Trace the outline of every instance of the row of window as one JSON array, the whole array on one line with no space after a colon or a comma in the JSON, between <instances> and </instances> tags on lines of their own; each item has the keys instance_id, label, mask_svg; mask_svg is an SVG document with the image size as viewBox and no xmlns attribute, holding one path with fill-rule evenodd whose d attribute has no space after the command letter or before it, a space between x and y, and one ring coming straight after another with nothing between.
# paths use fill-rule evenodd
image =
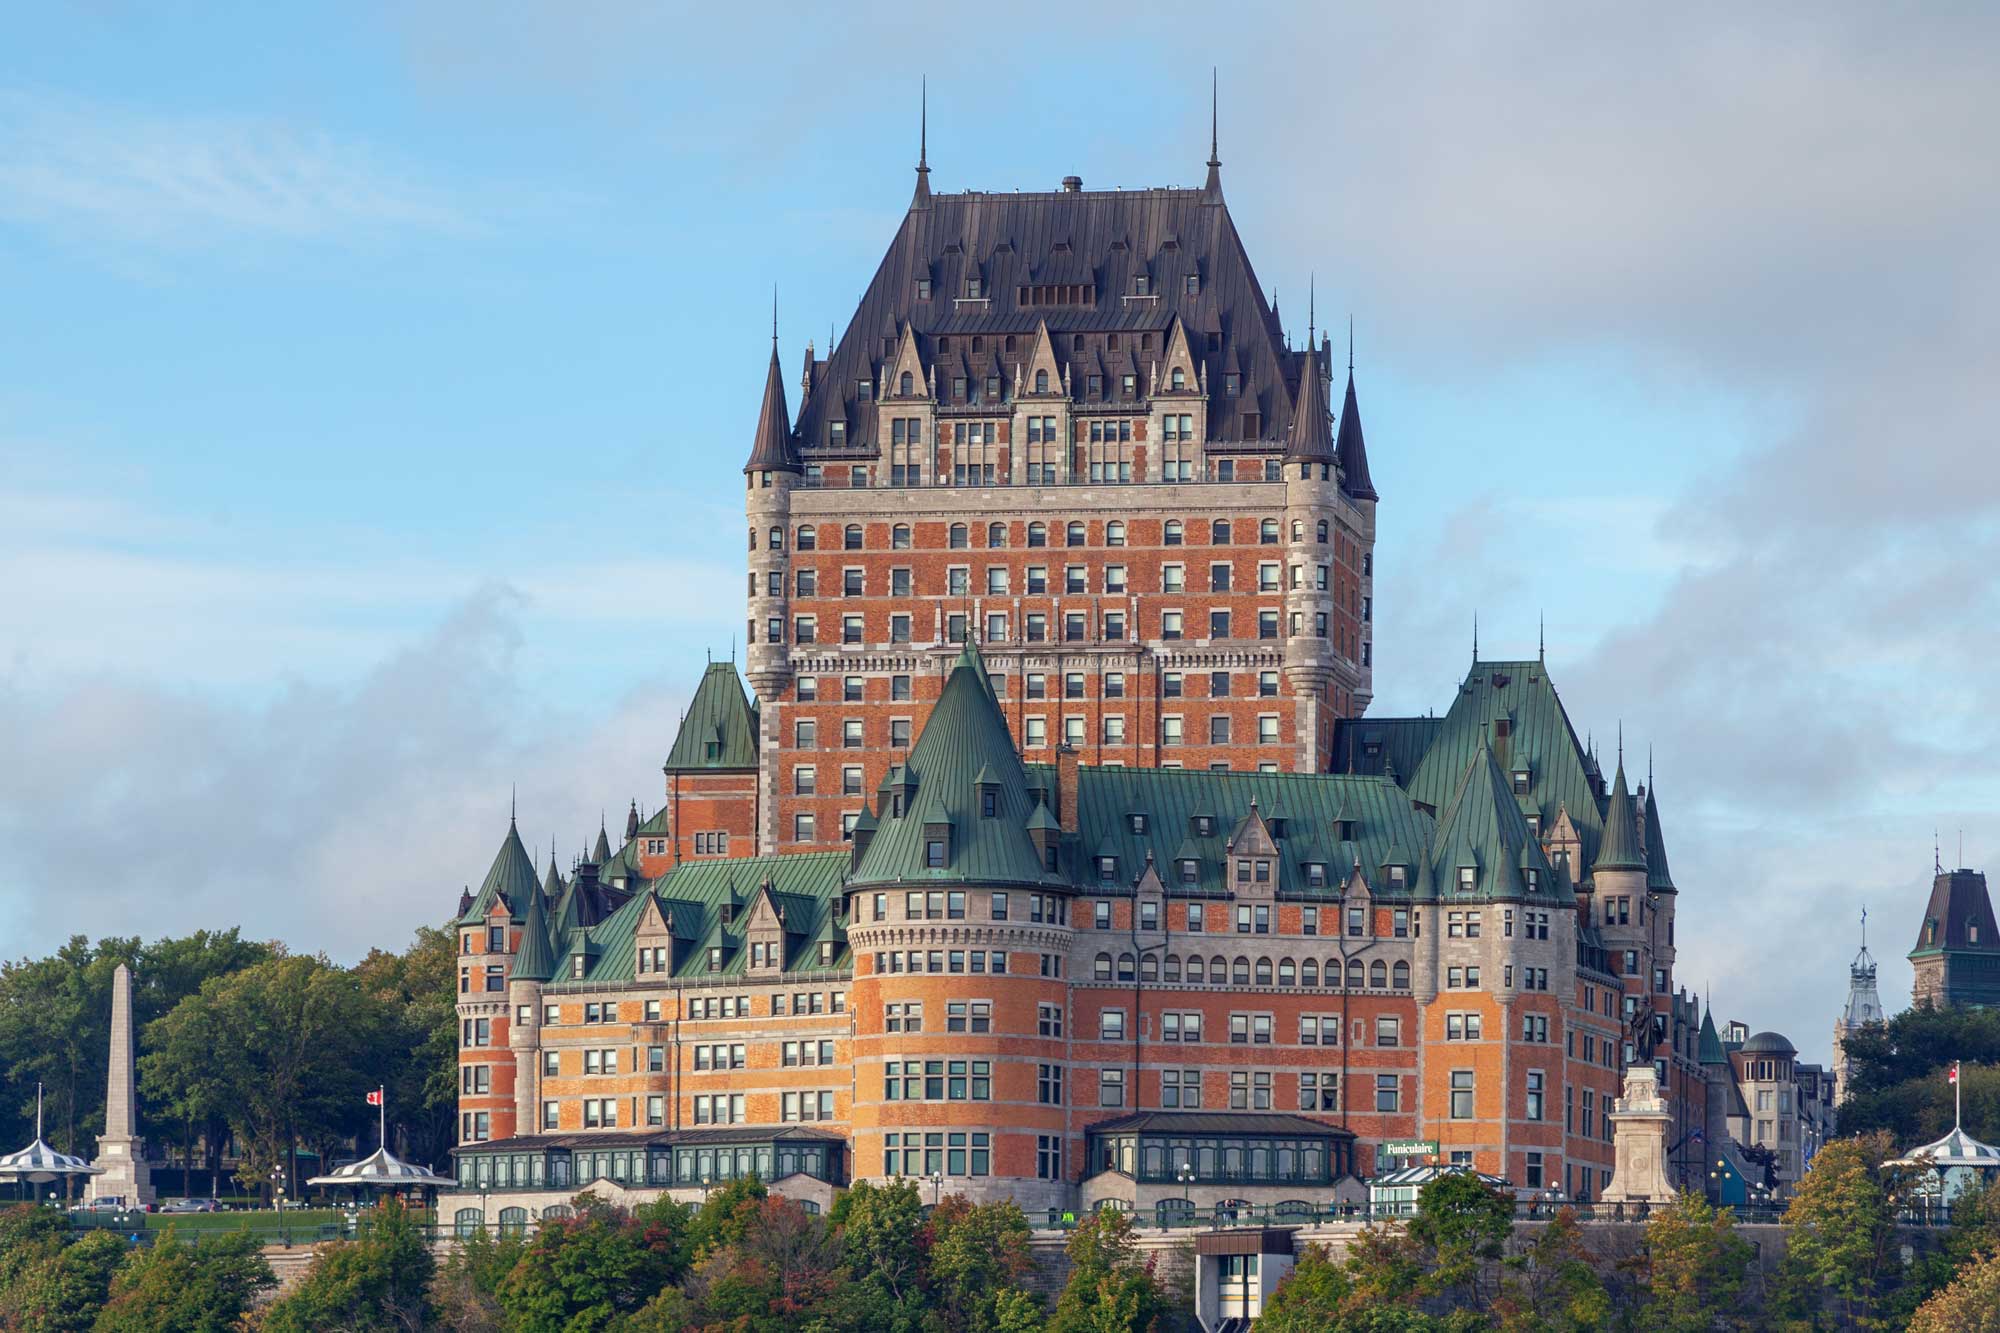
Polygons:
<instances>
[{"instance_id":1,"label":"row of window","mask_svg":"<svg viewBox=\"0 0 2000 1333\"><path fill-rule=\"evenodd\" d=\"M883 1098L888 1101L985 1101L991 1099L991 1060L933 1059L885 1062Z\"/></svg>"},{"instance_id":2,"label":"row of window","mask_svg":"<svg viewBox=\"0 0 2000 1333\"><path fill-rule=\"evenodd\" d=\"M1090 594L1090 566L1064 565L1057 581L1052 582L1049 566L1035 565L1026 567L1021 590L1026 596ZM1208 590L1213 593L1248 592L1272 593L1284 591L1284 567L1275 562L1259 563L1254 587L1237 588L1232 563L1211 564ZM1012 570L1007 566L987 566L983 583L985 596L1008 596L1014 592ZM1117 595L1133 591L1126 565L1100 566L1102 593ZM1167 595L1188 592L1186 566L1177 563L1161 566L1159 592ZM841 571L840 595L845 598L868 597L866 569L848 566ZM890 569L886 595L899 599L919 595L913 592L913 569L899 566ZM946 595L970 596L971 567L956 564L945 569ZM819 570L809 568L796 570L793 581L796 596L805 599L819 596ZM782 572L773 570L763 575L764 595L775 597L786 595ZM1329 591L1330 565L1313 566L1313 590ZM1291 564L1288 586L1295 591L1305 587L1305 566ZM1363 620L1372 619L1372 597L1362 597L1357 607ZM759 578L753 570L748 576L748 595L759 595Z\"/></svg>"},{"instance_id":3,"label":"row of window","mask_svg":"<svg viewBox=\"0 0 2000 1333\"><path fill-rule=\"evenodd\" d=\"M944 1175L955 1176L987 1176L991 1170L991 1134L979 1131L892 1132L885 1136L883 1173L888 1176L929 1177ZM1060 1143L1058 1139L1055 1149L1058 1166L1060 1161ZM1056 1175L1044 1178L1060 1178L1059 1168Z\"/></svg>"},{"instance_id":4,"label":"row of window","mask_svg":"<svg viewBox=\"0 0 2000 1333\"><path fill-rule=\"evenodd\" d=\"M826 549L865 550L865 526L848 523L836 533L829 531L829 542L837 535L840 545ZM1062 539L1060 544L1078 548L1089 544L1089 525L1083 521L1072 521L1053 529ZM1234 544L1235 523L1227 518L1210 521L1208 545L1223 546ZM1254 544L1275 545L1280 542L1282 529L1279 519L1268 517L1257 522ZM1036 520L1025 525L1025 546L1031 549L1050 546L1051 526ZM1163 523L1161 545L1176 546L1186 544L1186 523L1172 518ZM971 549L971 526L955 522L947 530L947 549ZM996 549L1008 546L1008 524L996 521L985 525L985 548ZM1104 525L1103 546L1117 547L1127 545L1127 524L1113 519ZM820 550L818 526L809 524L798 527L796 537L798 551ZM889 550L913 549L911 525L898 524L891 526ZM774 525L767 534L768 549L779 552L784 549L785 531ZM1317 520L1313 533L1316 543L1327 543L1330 533L1328 521ZM1292 540L1305 541L1304 520L1293 520ZM756 550L756 531L751 531L750 548Z\"/></svg>"},{"instance_id":5,"label":"row of window","mask_svg":"<svg viewBox=\"0 0 2000 1333\"><path fill-rule=\"evenodd\" d=\"M1128 638L1128 618L1125 610L1101 609L1097 612L1069 611L1061 613L1059 624L1051 626L1049 613L1029 612L1022 617L1023 642L1061 642L1124 641ZM1277 640L1283 626L1292 638L1305 637L1310 623L1312 637L1327 638L1329 618L1326 612L1313 612L1309 623L1302 612L1292 612L1286 622L1276 608L1258 610L1255 639ZM1162 641L1180 641L1186 637L1186 615L1180 608L1160 611L1158 637ZM982 643L1010 642L1008 612L991 611L984 613ZM839 644L864 646L868 641L864 616L852 613L841 618ZM812 614L793 617L792 638L799 645L819 643L818 618ZM945 642L959 644L967 642L971 621L966 613L952 612L945 615ZM897 612L889 617L889 644L913 643L913 616ZM1234 637L1230 610L1210 610L1207 638L1225 641ZM785 621L775 615L765 620L765 643L784 643ZM749 621L750 642L756 642L756 620ZM1094 637L1091 622L1094 613L1098 622Z\"/></svg>"},{"instance_id":6,"label":"row of window","mask_svg":"<svg viewBox=\"0 0 2000 1333\"><path fill-rule=\"evenodd\" d=\"M1232 961L1219 955L1207 960L1202 955L1151 954L1135 955L1099 953L1093 961L1093 980L1103 982L1150 982L1318 988L1322 985L1321 962L1311 957L1303 960L1235 957ZM1407 990L1410 986L1410 963L1406 960L1394 961L1349 959L1345 968L1346 990ZM1326 960L1323 985L1327 988L1341 988L1343 973L1338 960Z\"/></svg>"}]
</instances>

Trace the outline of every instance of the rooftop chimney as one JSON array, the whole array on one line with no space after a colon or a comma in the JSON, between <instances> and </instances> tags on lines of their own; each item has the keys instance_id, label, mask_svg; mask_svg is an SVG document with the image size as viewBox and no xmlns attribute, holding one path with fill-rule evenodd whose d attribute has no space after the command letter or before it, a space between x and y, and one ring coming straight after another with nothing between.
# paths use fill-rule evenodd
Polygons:
<instances>
[{"instance_id":1,"label":"rooftop chimney","mask_svg":"<svg viewBox=\"0 0 2000 1333\"><path fill-rule=\"evenodd\" d=\"M1062 191L1068 193L1078 193L1082 191L1083 182L1081 176L1072 175L1062 178Z\"/></svg>"}]
</instances>

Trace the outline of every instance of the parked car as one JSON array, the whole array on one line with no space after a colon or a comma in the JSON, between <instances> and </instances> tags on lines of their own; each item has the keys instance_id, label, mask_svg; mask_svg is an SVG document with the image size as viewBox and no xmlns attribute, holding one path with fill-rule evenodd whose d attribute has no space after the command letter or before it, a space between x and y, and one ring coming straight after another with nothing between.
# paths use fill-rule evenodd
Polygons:
<instances>
[{"instance_id":1,"label":"parked car","mask_svg":"<svg viewBox=\"0 0 2000 1333\"><path fill-rule=\"evenodd\" d=\"M123 1198L111 1196L89 1200L72 1205L71 1211L86 1213L107 1213L125 1211Z\"/></svg>"},{"instance_id":2,"label":"parked car","mask_svg":"<svg viewBox=\"0 0 2000 1333\"><path fill-rule=\"evenodd\" d=\"M208 1213L221 1211L221 1206L218 1200L211 1198L180 1198L167 1201L160 1205L159 1211L165 1213Z\"/></svg>"}]
</instances>

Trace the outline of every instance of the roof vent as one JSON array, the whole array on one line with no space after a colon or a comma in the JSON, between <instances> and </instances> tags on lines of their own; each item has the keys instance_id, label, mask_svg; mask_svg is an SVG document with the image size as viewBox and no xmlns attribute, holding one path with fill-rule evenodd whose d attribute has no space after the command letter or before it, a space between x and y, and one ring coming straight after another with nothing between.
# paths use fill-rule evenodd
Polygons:
<instances>
[{"instance_id":1,"label":"roof vent","mask_svg":"<svg viewBox=\"0 0 2000 1333\"><path fill-rule=\"evenodd\" d=\"M1063 177L1062 184L1062 191L1068 193L1078 193L1082 191L1082 177L1074 175Z\"/></svg>"}]
</instances>

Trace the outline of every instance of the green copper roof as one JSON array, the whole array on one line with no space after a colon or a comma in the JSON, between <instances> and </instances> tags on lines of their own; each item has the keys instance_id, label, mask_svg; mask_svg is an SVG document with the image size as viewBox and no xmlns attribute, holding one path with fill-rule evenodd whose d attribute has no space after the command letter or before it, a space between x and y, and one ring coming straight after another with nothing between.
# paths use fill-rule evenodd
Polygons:
<instances>
[{"instance_id":1,"label":"green copper roof","mask_svg":"<svg viewBox=\"0 0 2000 1333\"><path fill-rule=\"evenodd\" d=\"M1029 783L976 647L967 643L903 768L915 785L914 800L898 810L893 803L879 815L880 823L850 881L855 886L916 882L1043 883L1052 880L1025 827L1033 812ZM942 823L950 828L944 867L928 866L925 830ZM997 787L996 815L984 817L979 796L980 780Z\"/></svg>"},{"instance_id":2,"label":"green copper roof","mask_svg":"<svg viewBox=\"0 0 2000 1333\"><path fill-rule=\"evenodd\" d=\"M548 928L548 921L543 892L531 891L528 895L528 906L523 925L520 941L511 974L513 979L529 981L546 981L554 974L556 962Z\"/></svg>"},{"instance_id":3,"label":"green copper roof","mask_svg":"<svg viewBox=\"0 0 2000 1333\"><path fill-rule=\"evenodd\" d=\"M1621 763L1617 769L1609 803L1604 816L1604 829L1597 857L1592 863L1592 871L1645 871L1649 868L1638 842L1637 814L1627 786Z\"/></svg>"},{"instance_id":4,"label":"green copper roof","mask_svg":"<svg viewBox=\"0 0 2000 1333\"><path fill-rule=\"evenodd\" d=\"M571 929L562 935L556 951L559 963L566 964L587 944L585 977L575 978L569 966L559 966L550 989L586 989L634 981L638 926L649 902L657 901L672 927L673 976L687 983L742 976L747 964L741 936L760 887L769 880L773 899L784 907L786 940L792 951L785 965L792 970L820 970L816 945L823 939L838 944L827 970L847 969L851 960L837 922L828 920L840 910L846 852L823 852L684 863L667 873L588 931ZM712 946L724 949L722 968L710 973L707 950ZM721 918L725 905L733 910L733 918L726 926Z\"/></svg>"},{"instance_id":5,"label":"green copper roof","mask_svg":"<svg viewBox=\"0 0 2000 1333\"><path fill-rule=\"evenodd\" d=\"M1445 719L1434 717L1378 718L1341 719L1337 724L1330 772L1375 776L1386 775L1405 785L1411 780L1442 727Z\"/></svg>"},{"instance_id":6,"label":"green copper roof","mask_svg":"<svg viewBox=\"0 0 2000 1333\"><path fill-rule=\"evenodd\" d=\"M1727 1058L1712 1018L1712 1012L1705 1012L1700 1029L1698 1053L1699 1062L1704 1065L1725 1063Z\"/></svg>"},{"instance_id":7,"label":"green copper roof","mask_svg":"<svg viewBox=\"0 0 2000 1333\"><path fill-rule=\"evenodd\" d=\"M505 903L510 913L524 912L529 896L540 887L532 864L519 838L515 822L510 818L509 829L470 910L461 920L468 925L485 919L496 898Z\"/></svg>"},{"instance_id":8,"label":"green copper roof","mask_svg":"<svg viewBox=\"0 0 2000 1333\"><path fill-rule=\"evenodd\" d=\"M1602 828L1602 817L1582 749L1545 668L1540 661L1476 661L1405 787L1412 798L1440 812L1451 800L1483 738L1506 773L1520 751L1529 758L1532 776L1524 805L1539 816L1544 832L1553 828L1560 812L1566 811L1581 840L1580 865L1591 865ZM1504 716L1509 734L1501 737L1493 723ZM1370 722L1361 718L1353 726L1364 733Z\"/></svg>"},{"instance_id":9,"label":"green copper roof","mask_svg":"<svg viewBox=\"0 0 2000 1333\"><path fill-rule=\"evenodd\" d=\"M757 765L757 717L732 663L710 662L690 704L664 766L667 773L725 769L755 769Z\"/></svg>"},{"instance_id":10,"label":"green copper roof","mask_svg":"<svg viewBox=\"0 0 2000 1333\"><path fill-rule=\"evenodd\" d=\"M595 841L591 856L593 863L601 867L608 865L612 855L606 830L602 825Z\"/></svg>"},{"instance_id":11,"label":"green copper roof","mask_svg":"<svg viewBox=\"0 0 2000 1333\"><path fill-rule=\"evenodd\" d=\"M1658 806L1657 788L1649 783L1646 794L1645 813L1645 849L1648 872L1648 890L1671 892L1675 889L1668 863Z\"/></svg>"},{"instance_id":12,"label":"green copper roof","mask_svg":"<svg viewBox=\"0 0 2000 1333\"><path fill-rule=\"evenodd\" d=\"M1538 840L1531 833L1492 748L1482 744L1471 760L1452 801L1439 816L1432 852L1433 877L1440 897L1460 897L1459 880L1461 868L1474 868L1475 896L1482 899L1556 899L1562 896ZM1532 890L1527 882L1529 870L1536 871Z\"/></svg>"}]
</instances>

